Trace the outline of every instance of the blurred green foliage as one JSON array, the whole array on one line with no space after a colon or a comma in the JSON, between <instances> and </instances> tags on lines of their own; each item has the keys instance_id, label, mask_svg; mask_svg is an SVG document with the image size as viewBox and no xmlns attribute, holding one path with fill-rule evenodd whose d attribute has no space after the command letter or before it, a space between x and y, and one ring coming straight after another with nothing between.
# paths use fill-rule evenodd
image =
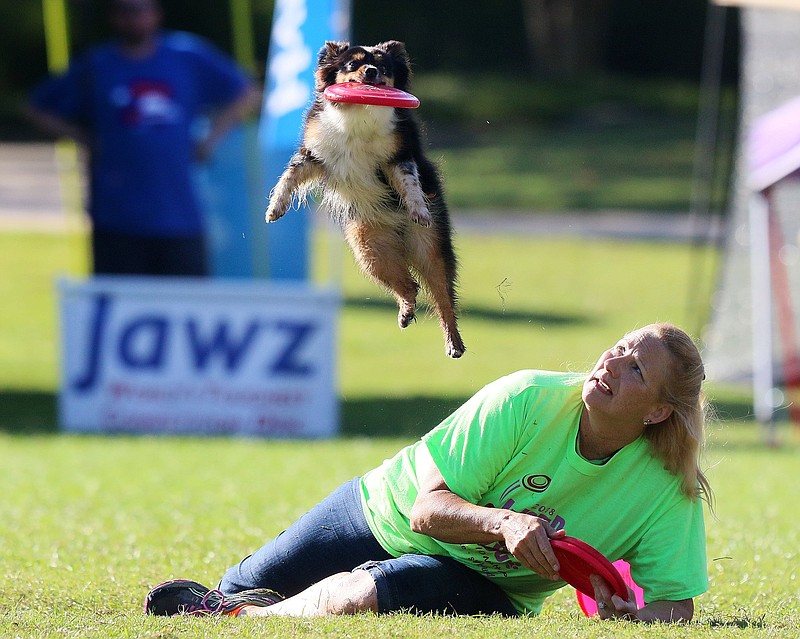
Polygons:
<instances>
[{"instance_id":1,"label":"blurred green foliage","mask_svg":"<svg viewBox=\"0 0 800 639\"><path fill-rule=\"evenodd\" d=\"M353 42L374 43L392 38L406 42L418 73L444 73L456 76L472 73L492 73L498 76L532 75L533 64L529 52L521 0L498 0L466 3L456 0L403 0L351 0ZM638 0L611 0L608 36L596 63L598 75L619 73L654 78L678 78L696 83L700 76L707 3L694 0L675 0L670 3L643 3ZM16 109L32 86L47 74L41 0L7 0L0 4L0 138L31 136L32 132L20 124ZM231 51L233 38L228 0L163 0L166 28L192 31L208 38L224 50ZM101 0L66 0L73 54L108 36ZM268 51L274 0L250 0L255 35L254 52L262 74ZM723 78L728 84L736 81L738 65L738 11L729 9ZM565 99L556 97L553 107L563 104ZM569 97L571 88L563 86Z\"/></svg>"}]
</instances>

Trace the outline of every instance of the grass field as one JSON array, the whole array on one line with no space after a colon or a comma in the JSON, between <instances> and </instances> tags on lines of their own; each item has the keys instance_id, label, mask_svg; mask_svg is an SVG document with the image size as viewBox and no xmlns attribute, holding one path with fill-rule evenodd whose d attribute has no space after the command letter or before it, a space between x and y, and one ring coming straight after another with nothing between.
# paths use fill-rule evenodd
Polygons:
<instances>
[{"instance_id":1,"label":"grass field","mask_svg":"<svg viewBox=\"0 0 800 639\"><path fill-rule=\"evenodd\" d=\"M212 584L227 567L284 527L331 488L381 461L411 438L356 438L316 443L203 439L114 438L0 435L2 462L0 516L0 636L7 637L376 637L661 637L797 637L800 630L797 583L800 536L794 511L795 487L799 451L796 442L777 451L762 448L752 426L739 425L718 429L707 457L718 500L717 518L707 518L710 591L699 599L696 620L685 628L641 627L630 624L601 623L583 618L568 587L553 596L539 618L518 620L413 618L406 615L327 620L272 620L152 619L140 614L141 602L149 587L168 577L190 577Z\"/></svg>"},{"instance_id":2,"label":"grass field","mask_svg":"<svg viewBox=\"0 0 800 639\"><path fill-rule=\"evenodd\" d=\"M627 209L689 211L692 188L693 163L698 113L698 86L688 82L597 75L583 78L546 80L492 74L465 76L421 73L415 77L414 90L422 99L419 114L426 124L433 150L432 156L441 162L450 203L453 208L481 209L570 210ZM732 127L737 113L735 92L726 88L721 101L718 151L724 165L731 156ZM712 207L726 207L725 184L714 183Z\"/></svg>"},{"instance_id":3,"label":"grass field","mask_svg":"<svg viewBox=\"0 0 800 639\"><path fill-rule=\"evenodd\" d=\"M674 243L593 241L570 238L459 235L457 242L462 264L460 286L462 302L461 327L469 351L460 361L446 359L437 320L423 310L415 324L402 333L397 329L395 304L356 271L348 254L340 253L344 302L340 328L340 388L344 434L394 435L423 432L482 385L509 371L525 368L586 370L602 350L626 331L652 321L669 320L693 330L704 310L687 308L687 285L711 287L711 278L690 272L696 263L689 246ZM85 242L81 235L0 233L0 269L9 276L0 279L0 292L5 300L13 300L0 315L0 428L53 430L57 377L56 312L53 281L57 274L85 273ZM330 261L326 249L341 250L341 241L336 237L321 243L318 272ZM748 410L735 395L723 394L725 414L741 414ZM705 261L712 266L717 254L706 248Z\"/></svg>"},{"instance_id":4,"label":"grass field","mask_svg":"<svg viewBox=\"0 0 800 639\"><path fill-rule=\"evenodd\" d=\"M800 633L797 571L800 536L794 505L800 457L797 433L782 427L780 450L767 449L752 422L731 420L715 425L706 463L718 496L717 516L707 518L710 591L698 599L696 621L684 627L645 627L623 623L603 623L583 618L568 587L552 597L540 618L518 620L417 618L404 615L305 620L152 619L140 614L141 600L151 585L179 575L211 583L227 568L341 482L373 466L429 428L480 385L508 371L524 367L583 369L622 332L653 320L671 320L684 325L695 323L699 309L687 309L685 291L691 276L690 248L680 244L518 237L460 235L457 243L462 262L462 329L470 351L460 362L445 359L437 322L426 316L402 334L396 329L394 305L356 273L344 255L343 291L345 300L340 329L340 384L344 438L318 442L64 436L55 432L56 324L53 276L85 273L84 240L80 235L33 234L0 232L0 294L7 303L0 317L0 609L0 637L183 637L612 637L797 637ZM711 395L726 398L719 411L724 415L747 410L746 399L712 386Z\"/></svg>"}]
</instances>

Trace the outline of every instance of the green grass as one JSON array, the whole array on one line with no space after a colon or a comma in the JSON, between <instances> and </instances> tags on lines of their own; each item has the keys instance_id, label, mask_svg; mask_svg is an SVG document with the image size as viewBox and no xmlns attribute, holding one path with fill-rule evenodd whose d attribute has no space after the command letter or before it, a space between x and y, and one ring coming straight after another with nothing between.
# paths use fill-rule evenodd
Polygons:
<instances>
[{"instance_id":1,"label":"green grass","mask_svg":"<svg viewBox=\"0 0 800 639\"><path fill-rule=\"evenodd\" d=\"M425 108L426 118L438 122L454 122L462 126L483 122L488 119L507 126L540 125L556 124L580 116L596 116L620 110L692 118L696 114L699 94L697 84L688 81L594 73L590 75L544 79L523 75L490 73L470 74L428 73L420 70L414 77L412 90L424 98L421 108ZM725 90L725 101L733 99L733 92Z\"/></svg>"},{"instance_id":2,"label":"green grass","mask_svg":"<svg viewBox=\"0 0 800 639\"><path fill-rule=\"evenodd\" d=\"M458 76L422 73L415 79L414 90L422 100L419 115L427 125L433 156L441 162L451 207L493 211L510 208L547 211L614 209L686 211L690 205L697 120L698 89L694 83L609 76L594 76L566 81L533 80L529 78L494 75ZM721 158L732 153L727 127L736 112L735 94L725 90L721 107L723 126L719 141ZM714 206L725 204L724 185L716 185L713 190Z\"/></svg>"},{"instance_id":3,"label":"green grass","mask_svg":"<svg viewBox=\"0 0 800 639\"><path fill-rule=\"evenodd\" d=\"M139 613L143 596L153 584L170 577L191 577L211 584L229 566L281 529L336 485L377 464L412 438L347 439L314 443L200 439L1 435L0 514L0 636L5 637L376 637L654 637L797 637L800 627L796 593L800 538L794 512L795 484L785 478L798 476L798 437L779 450L763 448L753 426L739 425L717 429L708 453L711 479L718 494L717 518L707 517L710 591L698 599L697 619L688 626L669 629L599 622L582 618L569 587L552 597L540 618L515 620L414 618L405 615L313 620L152 619Z\"/></svg>"},{"instance_id":4,"label":"green grass","mask_svg":"<svg viewBox=\"0 0 800 639\"><path fill-rule=\"evenodd\" d=\"M437 322L428 314L403 333L396 328L394 304L356 272L346 254L342 255L345 302L340 323L340 385L344 438L320 442L67 436L55 433L56 339L55 274L84 274L85 239L79 235L0 233L0 293L8 303L0 317L0 541L0 637L149 637L153 638L236 637L548 637L796 637L800 631L797 594L798 536L794 506L800 449L798 433L782 427L782 449L767 449L751 421L716 425L706 464L718 498L717 518L707 517L710 591L699 599L695 622L668 629L583 619L568 588L553 596L538 619L448 619L400 615L308 620L152 619L138 612L147 588L169 577L187 576L211 583L232 563L270 537L341 482L373 466L432 426L479 386L505 372L524 367L584 369L619 333L655 319L692 324L699 309L687 309L684 291L690 278L690 247L678 244L459 234L457 244L462 263L462 328L469 350L460 362L446 359ZM733 389L721 389L725 415L747 410L747 401ZM338 250L338 240L321 239L319 254Z\"/></svg>"},{"instance_id":5,"label":"green grass","mask_svg":"<svg viewBox=\"0 0 800 639\"><path fill-rule=\"evenodd\" d=\"M703 309L688 309L685 290L690 281L691 248L684 244L472 235L463 233L456 240L462 265L460 283L462 306L460 326L469 351L460 361L447 358L437 320L423 308L416 323L404 331L397 329L395 302L359 274L347 253L341 251L345 303L340 322L340 360L339 379L344 433L394 434L423 432L483 384L508 372L522 368L585 370L601 352L624 332L653 321L668 320L683 325L695 324ZM0 316L0 429L52 430L57 372L57 313L53 280L57 273L85 273L85 240L79 235L0 233L0 266L7 275L0 280L0 293L11 302ZM326 243L341 250L341 241L337 235Z\"/></svg>"},{"instance_id":6,"label":"green grass","mask_svg":"<svg viewBox=\"0 0 800 639\"><path fill-rule=\"evenodd\" d=\"M680 122L670 129L654 126L650 118L642 118L635 122L628 121L600 126L587 124L559 127L515 129L505 130L487 123L461 144L435 146L432 155L439 160L446 182L451 206L458 208L495 210L499 209L572 210L619 209L685 211L689 209L691 189L694 128L692 122Z\"/></svg>"}]
</instances>

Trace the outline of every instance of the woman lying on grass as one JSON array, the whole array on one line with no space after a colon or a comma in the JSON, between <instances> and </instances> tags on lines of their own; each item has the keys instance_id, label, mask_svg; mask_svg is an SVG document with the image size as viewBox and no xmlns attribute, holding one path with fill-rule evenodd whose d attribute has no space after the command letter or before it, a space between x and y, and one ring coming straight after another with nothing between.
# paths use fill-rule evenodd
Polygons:
<instances>
[{"instance_id":1,"label":"woman lying on grass","mask_svg":"<svg viewBox=\"0 0 800 639\"><path fill-rule=\"evenodd\" d=\"M156 587L147 596L144 609L153 615L200 614L307 616L400 611L420 613L521 615L540 612L545 598L564 585L550 541L568 533L594 546L612 560L625 559L635 580L644 590L646 605L638 609L632 591L627 601L613 593L602 579L592 578L600 616L647 621L687 621L693 617L693 598L707 590L704 522L700 496L711 501L711 488L697 464L704 431L703 363L690 336L670 324L654 324L630 333L602 355L590 376L528 370L511 374L486 386L433 430L376 468L340 487L280 535L227 571L214 591L189 580L173 580Z\"/></svg>"}]
</instances>

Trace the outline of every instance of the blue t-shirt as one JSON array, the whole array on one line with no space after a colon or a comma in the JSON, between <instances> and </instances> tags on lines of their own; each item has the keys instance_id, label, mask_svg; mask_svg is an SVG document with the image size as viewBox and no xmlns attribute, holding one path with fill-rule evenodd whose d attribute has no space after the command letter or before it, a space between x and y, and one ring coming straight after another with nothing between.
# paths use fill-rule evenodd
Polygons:
<instances>
[{"instance_id":1,"label":"blue t-shirt","mask_svg":"<svg viewBox=\"0 0 800 639\"><path fill-rule=\"evenodd\" d=\"M116 42L99 45L75 60L65 74L47 80L34 91L32 102L36 107L81 124L90 136L90 176L89 211L95 229L145 236L176 237L198 235L203 229L200 207L193 185L192 171L196 123L207 110L229 104L242 94L249 80L233 62L203 39L187 33L162 32L155 53L141 60L124 57Z\"/></svg>"}]
</instances>

